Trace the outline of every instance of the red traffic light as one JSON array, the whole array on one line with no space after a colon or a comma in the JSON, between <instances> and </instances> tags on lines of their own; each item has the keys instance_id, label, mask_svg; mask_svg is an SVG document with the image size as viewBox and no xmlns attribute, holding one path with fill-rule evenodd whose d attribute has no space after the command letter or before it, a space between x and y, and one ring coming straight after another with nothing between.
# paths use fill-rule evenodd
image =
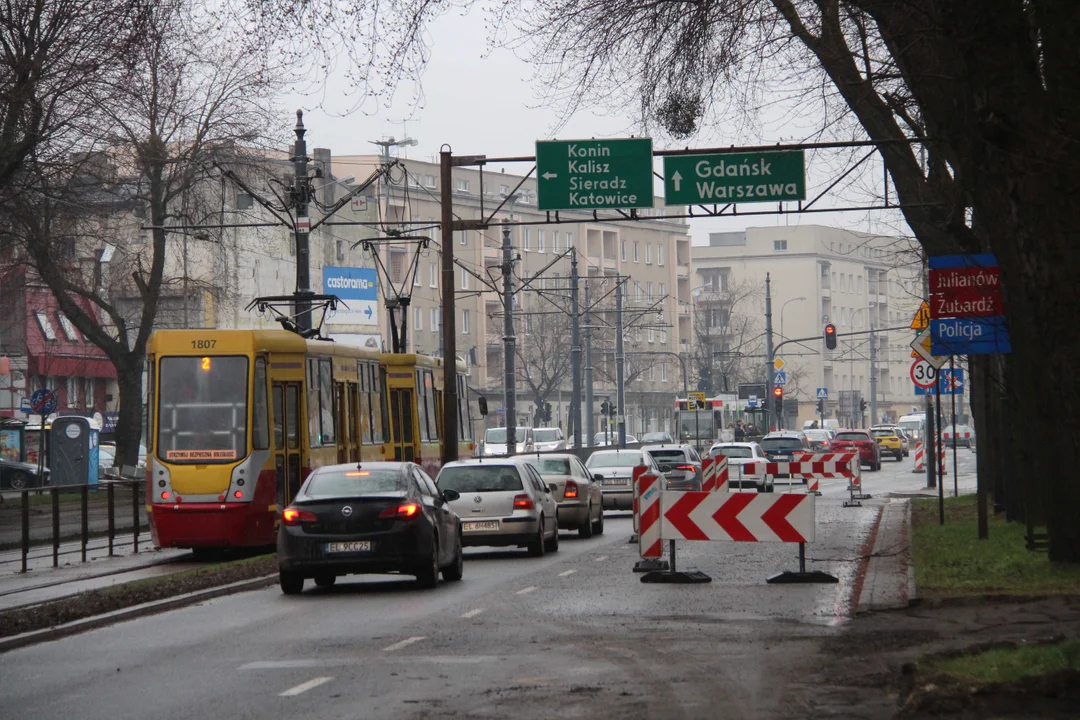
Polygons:
<instances>
[{"instance_id":1,"label":"red traffic light","mask_svg":"<svg viewBox=\"0 0 1080 720\"><path fill-rule=\"evenodd\" d=\"M780 386L775 386L773 390L774 396L778 398L782 398L783 394L783 388Z\"/></svg>"},{"instance_id":2,"label":"red traffic light","mask_svg":"<svg viewBox=\"0 0 1080 720\"><path fill-rule=\"evenodd\" d=\"M825 345L827 349L835 349L837 343L836 328L834 324L830 323L825 325L824 330L824 335Z\"/></svg>"}]
</instances>

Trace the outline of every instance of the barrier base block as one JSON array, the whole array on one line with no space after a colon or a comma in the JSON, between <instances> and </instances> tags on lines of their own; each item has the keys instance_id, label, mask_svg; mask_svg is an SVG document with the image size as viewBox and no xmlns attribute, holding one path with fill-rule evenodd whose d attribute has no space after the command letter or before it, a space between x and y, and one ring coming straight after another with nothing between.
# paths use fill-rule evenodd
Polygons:
<instances>
[{"instance_id":1,"label":"barrier base block","mask_svg":"<svg viewBox=\"0 0 1080 720\"><path fill-rule=\"evenodd\" d=\"M637 573L659 571L668 571L670 567L667 560L651 558L646 558L638 561L632 570Z\"/></svg>"},{"instance_id":2,"label":"barrier base block","mask_svg":"<svg viewBox=\"0 0 1080 720\"><path fill-rule=\"evenodd\" d=\"M639 538L637 534L632 534L634 535L631 535L627 542L627 544L636 544L639 542Z\"/></svg>"},{"instance_id":3,"label":"barrier base block","mask_svg":"<svg viewBox=\"0 0 1080 720\"><path fill-rule=\"evenodd\" d=\"M844 501L843 507L862 507L861 502L853 497L850 501Z\"/></svg>"},{"instance_id":4,"label":"barrier base block","mask_svg":"<svg viewBox=\"0 0 1080 720\"><path fill-rule=\"evenodd\" d=\"M699 571L654 571L646 574L641 577L641 582L646 583L687 584L702 584L711 582L711 577Z\"/></svg>"},{"instance_id":5,"label":"barrier base block","mask_svg":"<svg viewBox=\"0 0 1080 720\"><path fill-rule=\"evenodd\" d=\"M838 583L838 578L821 571L784 571L765 579L768 584L810 584L817 583L821 584Z\"/></svg>"}]
</instances>

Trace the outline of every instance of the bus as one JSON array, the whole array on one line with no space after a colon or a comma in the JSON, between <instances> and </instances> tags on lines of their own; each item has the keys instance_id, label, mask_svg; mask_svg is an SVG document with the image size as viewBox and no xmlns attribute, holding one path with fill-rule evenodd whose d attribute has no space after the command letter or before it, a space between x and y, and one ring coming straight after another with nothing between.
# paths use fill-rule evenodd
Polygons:
<instances>
[{"instance_id":1,"label":"bus","mask_svg":"<svg viewBox=\"0 0 1080 720\"><path fill-rule=\"evenodd\" d=\"M159 547L193 548L199 555L221 548L271 545L275 541L278 518L312 469L329 464L399 459L421 462L430 473L438 471L443 381L442 360L414 355L388 355L375 350L304 338L287 330L164 330L155 332L148 343L147 506L154 543ZM467 400L464 365L457 367L461 424L459 458L472 454L472 419ZM417 399L426 404L421 412Z\"/></svg>"}]
</instances>

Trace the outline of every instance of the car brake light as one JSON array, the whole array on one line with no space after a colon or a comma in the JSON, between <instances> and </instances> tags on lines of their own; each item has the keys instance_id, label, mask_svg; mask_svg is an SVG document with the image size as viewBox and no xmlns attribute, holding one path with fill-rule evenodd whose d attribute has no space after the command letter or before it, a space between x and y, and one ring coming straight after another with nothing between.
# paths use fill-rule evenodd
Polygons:
<instances>
[{"instance_id":1,"label":"car brake light","mask_svg":"<svg viewBox=\"0 0 1080 720\"><path fill-rule=\"evenodd\" d=\"M283 511L282 516L283 523L288 526L294 526L308 522L317 522L317 518L313 513L294 507L288 507Z\"/></svg>"},{"instance_id":2,"label":"car brake light","mask_svg":"<svg viewBox=\"0 0 1080 720\"><path fill-rule=\"evenodd\" d=\"M676 470L687 471L692 471L690 472L696 471L695 466L691 465L680 465L676 466Z\"/></svg>"},{"instance_id":3,"label":"car brake light","mask_svg":"<svg viewBox=\"0 0 1080 720\"><path fill-rule=\"evenodd\" d=\"M563 498L578 498L578 486L574 480L569 480L565 483Z\"/></svg>"},{"instance_id":4,"label":"car brake light","mask_svg":"<svg viewBox=\"0 0 1080 720\"><path fill-rule=\"evenodd\" d=\"M519 494L514 497L513 504L513 509L522 509L527 510L534 509L534 504L531 498L526 494Z\"/></svg>"},{"instance_id":5,"label":"car brake light","mask_svg":"<svg viewBox=\"0 0 1080 720\"><path fill-rule=\"evenodd\" d=\"M379 519L399 519L406 520L411 519L417 516L419 512L419 506L414 503L408 503L393 507L387 508L380 512Z\"/></svg>"}]
</instances>

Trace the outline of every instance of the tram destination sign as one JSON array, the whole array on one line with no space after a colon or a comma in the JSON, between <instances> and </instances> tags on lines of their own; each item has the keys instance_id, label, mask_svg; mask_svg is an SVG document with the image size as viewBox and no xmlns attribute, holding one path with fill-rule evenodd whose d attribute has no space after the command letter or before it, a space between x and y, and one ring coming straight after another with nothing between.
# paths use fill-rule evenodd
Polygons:
<instances>
[{"instance_id":1,"label":"tram destination sign","mask_svg":"<svg viewBox=\"0 0 1080 720\"><path fill-rule=\"evenodd\" d=\"M669 206L699 204L769 202L804 200L806 196L804 151L799 150L746 153L726 153L668 156L664 158L665 203Z\"/></svg>"},{"instance_id":2,"label":"tram destination sign","mask_svg":"<svg viewBox=\"0 0 1080 720\"><path fill-rule=\"evenodd\" d=\"M654 207L653 188L652 141L648 138L626 138L622 139L536 141L538 210L579 210Z\"/></svg>"}]
</instances>

